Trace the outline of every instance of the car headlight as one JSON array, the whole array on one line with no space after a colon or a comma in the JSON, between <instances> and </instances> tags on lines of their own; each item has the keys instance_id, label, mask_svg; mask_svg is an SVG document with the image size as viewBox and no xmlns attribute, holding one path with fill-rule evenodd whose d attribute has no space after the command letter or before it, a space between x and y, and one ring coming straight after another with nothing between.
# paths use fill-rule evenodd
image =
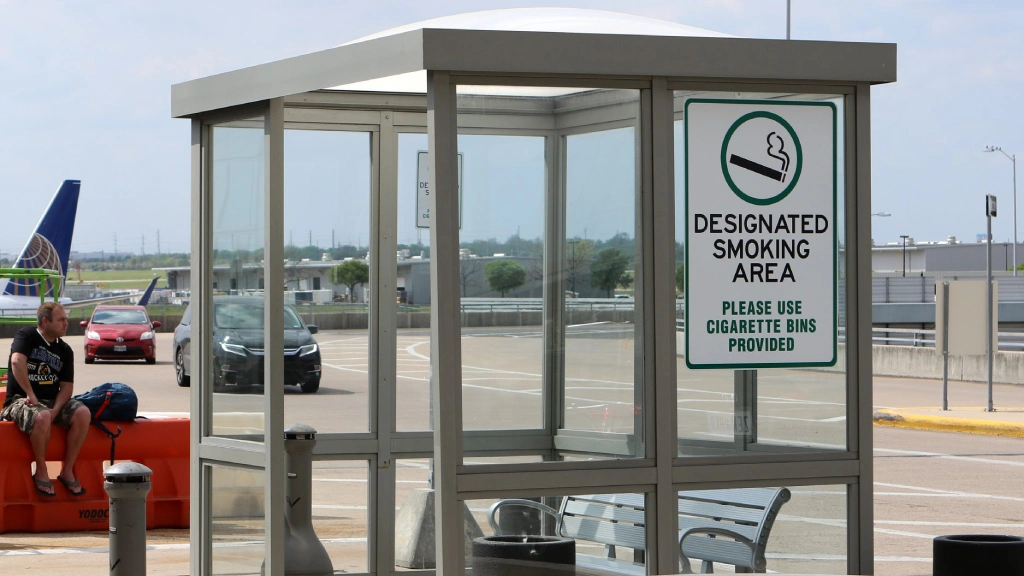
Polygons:
<instances>
[{"instance_id":1,"label":"car headlight","mask_svg":"<svg viewBox=\"0 0 1024 576\"><path fill-rule=\"evenodd\" d=\"M224 343L220 343L221 348L226 352L242 356L247 356L247 350L244 346Z\"/></svg>"},{"instance_id":2,"label":"car headlight","mask_svg":"<svg viewBox=\"0 0 1024 576\"><path fill-rule=\"evenodd\" d=\"M150 340L154 338L154 332L150 331L149 331L142 333L140 336L140 340Z\"/></svg>"},{"instance_id":3,"label":"car headlight","mask_svg":"<svg viewBox=\"0 0 1024 576\"><path fill-rule=\"evenodd\" d=\"M315 344L311 344L303 346L298 349L298 356L305 356L317 352L318 348L317 344L313 343Z\"/></svg>"},{"instance_id":4,"label":"car headlight","mask_svg":"<svg viewBox=\"0 0 1024 576\"><path fill-rule=\"evenodd\" d=\"M101 340L100 336L97 332L93 331L86 331L85 335L87 339L94 340Z\"/></svg>"}]
</instances>

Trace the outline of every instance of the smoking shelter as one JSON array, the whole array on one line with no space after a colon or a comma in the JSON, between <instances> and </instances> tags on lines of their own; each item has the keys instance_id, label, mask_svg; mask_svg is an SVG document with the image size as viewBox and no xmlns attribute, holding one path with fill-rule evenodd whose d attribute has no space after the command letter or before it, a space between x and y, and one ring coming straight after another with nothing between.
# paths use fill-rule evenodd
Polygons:
<instances>
[{"instance_id":1,"label":"smoking shelter","mask_svg":"<svg viewBox=\"0 0 1024 576\"><path fill-rule=\"evenodd\" d=\"M297 422L317 429L312 468L312 525L337 570L383 576L412 571L460 574L471 570L468 541L494 532L485 512L499 500L526 499L553 506L582 495L632 495L644 546L617 552L650 575L680 571L679 494L761 487L786 488L791 495L772 526L765 556L769 570L794 573L869 573L873 570L870 294L870 87L897 80L895 44L738 38L664 21L590 10L526 9L461 14L394 29L324 50L173 85L172 116L192 121L191 341L175 363L189 367L192 401L192 574L284 573L286 547L284 430ZM314 349L295 343L288 292L321 282L301 275L302 250L331 253L348 274L367 264L349 300L293 307L303 324L318 325ZM227 296L250 296L264 306L256 340L218 321L217 303ZM500 519L511 533L554 533L553 520L527 514ZM257 386L235 391L225 377L247 356L258 358ZM319 375L293 373L296 356L319 353ZM605 558L607 547L577 538L576 554ZM430 304L408 304L413 285Z\"/></svg>"}]
</instances>

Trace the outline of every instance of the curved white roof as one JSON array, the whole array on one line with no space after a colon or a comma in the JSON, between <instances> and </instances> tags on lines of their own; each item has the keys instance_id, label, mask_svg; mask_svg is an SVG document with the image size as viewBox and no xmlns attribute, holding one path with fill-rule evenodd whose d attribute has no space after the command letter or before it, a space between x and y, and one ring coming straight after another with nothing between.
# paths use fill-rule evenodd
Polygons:
<instances>
[{"instance_id":1,"label":"curved white roof","mask_svg":"<svg viewBox=\"0 0 1024 576\"><path fill-rule=\"evenodd\" d=\"M732 37L726 34L667 21L615 12L587 9L565 8L519 8L472 12L427 20L394 28L359 38L343 45L348 45L422 29L440 29L572 33L611 34L657 36ZM331 89L360 91L426 93L426 73L420 71L341 86ZM574 92L573 90L503 89L502 93L515 93L523 95L551 95ZM488 88L475 88L473 93L494 93Z\"/></svg>"},{"instance_id":2,"label":"curved white roof","mask_svg":"<svg viewBox=\"0 0 1024 576\"><path fill-rule=\"evenodd\" d=\"M667 21L615 12L586 9L564 8L518 8L472 12L431 19L390 29L363 37L347 43L351 44L420 29L450 29L537 32L609 34L660 36L721 37L733 37L726 34Z\"/></svg>"},{"instance_id":3,"label":"curved white roof","mask_svg":"<svg viewBox=\"0 0 1024 576\"><path fill-rule=\"evenodd\" d=\"M559 78L647 77L721 79L729 81L743 79L877 84L896 81L896 44L767 40L730 38L725 34L646 17L588 9L534 8L482 11L427 20L360 38L341 46L180 83L172 86L172 116L183 117L253 102L325 89L417 93L426 93L425 69L448 70L462 75L458 91L484 94L520 92L551 94L574 90ZM502 76L508 74L550 78L550 87L496 87L463 85L476 74Z\"/></svg>"}]
</instances>

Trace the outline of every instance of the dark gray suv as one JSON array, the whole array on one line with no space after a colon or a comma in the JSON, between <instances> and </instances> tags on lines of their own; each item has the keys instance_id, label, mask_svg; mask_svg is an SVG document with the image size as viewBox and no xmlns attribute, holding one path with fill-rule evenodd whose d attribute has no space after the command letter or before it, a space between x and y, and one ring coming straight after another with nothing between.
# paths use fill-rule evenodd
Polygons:
<instances>
[{"instance_id":1,"label":"dark gray suv","mask_svg":"<svg viewBox=\"0 0 1024 576\"><path fill-rule=\"evenodd\" d=\"M264 382L264 348L263 333L264 303L261 297L214 297L213 359L214 381L214 392L241 391L261 392ZM316 325L306 325L291 306L285 304L284 313L285 385L299 385L303 393L314 393L319 389L321 374L321 357L319 347L312 335L318 331ZM191 304L189 305L173 336L174 363L177 385L190 386Z\"/></svg>"}]
</instances>

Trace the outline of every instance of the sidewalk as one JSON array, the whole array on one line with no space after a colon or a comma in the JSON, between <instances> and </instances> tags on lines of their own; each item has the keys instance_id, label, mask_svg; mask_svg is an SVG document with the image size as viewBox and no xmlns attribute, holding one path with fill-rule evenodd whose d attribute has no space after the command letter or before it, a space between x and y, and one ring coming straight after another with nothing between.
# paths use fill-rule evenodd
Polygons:
<instances>
[{"instance_id":1,"label":"sidewalk","mask_svg":"<svg viewBox=\"0 0 1024 576\"><path fill-rule=\"evenodd\" d=\"M995 411L987 412L983 406L971 407L952 407L944 412L939 406L930 407L887 408L874 411L873 418L875 425L918 429L991 435L1024 438L1024 407L996 407Z\"/></svg>"}]
</instances>

